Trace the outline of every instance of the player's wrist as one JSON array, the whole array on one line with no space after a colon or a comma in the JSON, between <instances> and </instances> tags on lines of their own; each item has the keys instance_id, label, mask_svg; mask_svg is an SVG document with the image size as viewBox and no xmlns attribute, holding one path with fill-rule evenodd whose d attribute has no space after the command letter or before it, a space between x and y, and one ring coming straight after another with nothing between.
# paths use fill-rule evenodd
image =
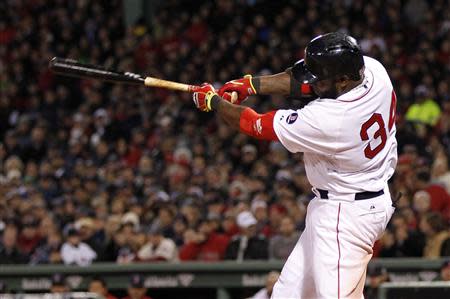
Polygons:
<instances>
[{"instance_id":1,"label":"player's wrist","mask_svg":"<svg viewBox=\"0 0 450 299\"><path fill-rule=\"evenodd\" d=\"M221 101L223 101L223 99L217 94L213 94L209 101L209 105L211 109L211 110L216 111L219 107Z\"/></svg>"},{"instance_id":2,"label":"player's wrist","mask_svg":"<svg viewBox=\"0 0 450 299\"><path fill-rule=\"evenodd\" d=\"M249 75L245 75L244 78L248 79L248 84L251 91L250 93L249 91L249 95L256 94L258 94L259 89L260 85L260 81L259 77L252 77L254 76L247 74Z\"/></svg>"}]
</instances>

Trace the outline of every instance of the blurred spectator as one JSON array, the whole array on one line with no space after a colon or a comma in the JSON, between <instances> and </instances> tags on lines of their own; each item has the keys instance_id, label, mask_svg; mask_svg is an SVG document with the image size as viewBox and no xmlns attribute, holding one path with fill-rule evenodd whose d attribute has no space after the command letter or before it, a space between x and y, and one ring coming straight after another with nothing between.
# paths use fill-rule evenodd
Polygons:
<instances>
[{"instance_id":1,"label":"blurred spectator","mask_svg":"<svg viewBox=\"0 0 450 299\"><path fill-rule=\"evenodd\" d=\"M106 244L104 232L101 230L96 230L95 223L93 219L89 217L85 217L79 219L75 222L74 227L79 233L81 241L85 243L91 247L96 253L98 258L102 259L105 255L105 246Z\"/></svg>"},{"instance_id":2,"label":"blurred spectator","mask_svg":"<svg viewBox=\"0 0 450 299\"><path fill-rule=\"evenodd\" d=\"M94 277L90 282L88 288L88 292L94 293L101 297L105 299L116 299L118 298L109 293L105 280L100 277Z\"/></svg>"},{"instance_id":3,"label":"blurred spectator","mask_svg":"<svg viewBox=\"0 0 450 299\"><path fill-rule=\"evenodd\" d=\"M56 273L52 275L51 280L51 284L50 293L54 294L58 294L70 292L70 289L66 281L66 277L63 275L59 273Z\"/></svg>"},{"instance_id":4,"label":"blurred spectator","mask_svg":"<svg viewBox=\"0 0 450 299\"><path fill-rule=\"evenodd\" d=\"M426 191L429 195L430 199L429 208L433 211L440 213L442 216L446 217L449 209L450 209L450 196L445 189L441 184L434 183L431 181L431 177L430 172L426 171L421 171L417 173L416 179L416 183L415 185L418 190L422 190Z\"/></svg>"},{"instance_id":5,"label":"blurred spectator","mask_svg":"<svg viewBox=\"0 0 450 299\"><path fill-rule=\"evenodd\" d=\"M62 239L61 234L57 231L51 231L47 236L47 237L42 245L38 246L34 252L31 256L29 263L33 265L40 264L58 264L63 262L62 260L61 253Z\"/></svg>"},{"instance_id":6,"label":"blurred spectator","mask_svg":"<svg viewBox=\"0 0 450 299\"><path fill-rule=\"evenodd\" d=\"M270 299L272 292L273 288L279 277L280 273L277 271L272 271L270 272L269 272L266 279L266 283L265 287L260 290L251 297L247 299Z\"/></svg>"},{"instance_id":7,"label":"blurred spectator","mask_svg":"<svg viewBox=\"0 0 450 299\"><path fill-rule=\"evenodd\" d=\"M146 236L141 226L138 215L134 212L127 212L121 218L119 226L115 228L115 233L110 238L112 239L109 246L105 251L110 252L112 260L116 261L117 263L126 264L136 261L136 257L137 251L146 243Z\"/></svg>"},{"instance_id":8,"label":"blurred spectator","mask_svg":"<svg viewBox=\"0 0 450 299\"><path fill-rule=\"evenodd\" d=\"M234 236L239 233L239 229L236 223L236 220L234 215L234 211L230 210L229 210L225 212L225 213L221 223L221 228L226 236L230 238Z\"/></svg>"},{"instance_id":9,"label":"blurred spectator","mask_svg":"<svg viewBox=\"0 0 450 299\"><path fill-rule=\"evenodd\" d=\"M447 230L444 222L441 215L435 212L431 212L424 215L420 222L420 228L421 232L425 235L426 239L426 244L424 249L423 256L427 258L436 258L440 257L441 250L443 242L450 236Z\"/></svg>"},{"instance_id":10,"label":"blurred spectator","mask_svg":"<svg viewBox=\"0 0 450 299\"><path fill-rule=\"evenodd\" d=\"M66 240L63 244L61 248L61 255L63 262L67 265L88 266L97 258L97 254L95 252L90 246L85 243L81 241L80 235L78 230L74 228L68 228Z\"/></svg>"},{"instance_id":11,"label":"blurred spectator","mask_svg":"<svg viewBox=\"0 0 450 299\"><path fill-rule=\"evenodd\" d=\"M163 237L162 229L158 228L151 228L147 235L147 242L137 253L137 258L141 261L149 261L147 262L156 261L168 261L172 262L177 260L178 254L176 245L172 239Z\"/></svg>"},{"instance_id":12,"label":"blurred spectator","mask_svg":"<svg viewBox=\"0 0 450 299\"><path fill-rule=\"evenodd\" d=\"M28 258L19 249L17 243L18 234L18 230L16 226L12 224L9 224L4 227L2 238L2 241L0 245L0 264L20 264L27 263Z\"/></svg>"},{"instance_id":13,"label":"blurred spectator","mask_svg":"<svg viewBox=\"0 0 450 299\"><path fill-rule=\"evenodd\" d=\"M257 231L262 234L263 234L267 237L270 237L271 232L269 224L268 213L267 204L264 200L256 199L252 201L251 206L251 211L254 215L256 220L257 220Z\"/></svg>"},{"instance_id":14,"label":"blurred spectator","mask_svg":"<svg viewBox=\"0 0 450 299\"><path fill-rule=\"evenodd\" d=\"M447 260L441 265L440 272L439 276L434 280L441 281L450 281L450 260Z\"/></svg>"},{"instance_id":15,"label":"blurred spectator","mask_svg":"<svg viewBox=\"0 0 450 299\"><path fill-rule=\"evenodd\" d=\"M20 251L27 255L31 255L31 254L39 243L41 242L41 237L39 234L38 228L39 224L39 220L35 219L32 215L28 215L22 219L22 230L18 237L17 244Z\"/></svg>"},{"instance_id":16,"label":"blurred spectator","mask_svg":"<svg viewBox=\"0 0 450 299\"><path fill-rule=\"evenodd\" d=\"M163 206L159 208L158 212L158 216L153 225L156 229L160 229L165 237L172 238L174 237L174 232L173 227L174 215L175 217L173 210L168 206Z\"/></svg>"},{"instance_id":17,"label":"blurred spectator","mask_svg":"<svg viewBox=\"0 0 450 299\"><path fill-rule=\"evenodd\" d=\"M225 258L227 260L236 260L238 261L249 260L268 259L268 241L264 236L257 233L256 228L257 221L249 211L243 211L237 215L237 223L241 231L240 234L232 238L226 249Z\"/></svg>"},{"instance_id":18,"label":"blurred spectator","mask_svg":"<svg viewBox=\"0 0 450 299\"><path fill-rule=\"evenodd\" d=\"M405 116L406 120L417 123L423 125L434 126L439 119L441 112L439 105L430 97L430 93L427 87L423 85L419 85L414 91L415 97L415 103L410 106L407 111Z\"/></svg>"},{"instance_id":19,"label":"blurred spectator","mask_svg":"<svg viewBox=\"0 0 450 299\"><path fill-rule=\"evenodd\" d=\"M413 209L416 214L417 221L418 220L419 220L427 213L431 211L431 198L430 194L426 191L422 190L420 190L415 193L414 192L413 201Z\"/></svg>"},{"instance_id":20,"label":"blurred spectator","mask_svg":"<svg viewBox=\"0 0 450 299\"><path fill-rule=\"evenodd\" d=\"M180 215L176 218L175 218L173 226L174 231L174 235L173 239L177 247L181 246L183 244L184 240L184 234L187 228L187 223L186 218Z\"/></svg>"},{"instance_id":21,"label":"blurred spectator","mask_svg":"<svg viewBox=\"0 0 450 299\"><path fill-rule=\"evenodd\" d=\"M279 230L279 234L272 237L269 242L269 258L272 259L286 260L298 241L300 233L296 232L294 223L291 217L285 216L281 221Z\"/></svg>"},{"instance_id":22,"label":"blurred spectator","mask_svg":"<svg viewBox=\"0 0 450 299\"><path fill-rule=\"evenodd\" d=\"M381 257L420 257L423 255L423 251L425 244L425 240L423 234L409 228L408 225L406 216L401 213L394 215L391 220L390 225L386 233L382 238L384 245L379 255Z\"/></svg>"},{"instance_id":23,"label":"blurred spectator","mask_svg":"<svg viewBox=\"0 0 450 299\"><path fill-rule=\"evenodd\" d=\"M180 260L187 261L187 260L208 261L218 261L223 259L229 241L228 237L215 231L212 220L208 219L203 219L200 223L197 231L193 229L189 229L185 232L184 239L184 244L180 249L179 256Z\"/></svg>"},{"instance_id":24,"label":"blurred spectator","mask_svg":"<svg viewBox=\"0 0 450 299\"><path fill-rule=\"evenodd\" d=\"M282 205L278 203L273 203L275 204L272 204L269 210L270 234L271 233L278 231L281 221L286 214L286 209Z\"/></svg>"},{"instance_id":25,"label":"blurred spectator","mask_svg":"<svg viewBox=\"0 0 450 299\"><path fill-rule=\"evenodd\" d=\"M128 296L127 296L122 299L151 299L151 297L146 296L147 290L144 285L144 277L138 274L134 274L130 277L130 281L127 290Z\"/></svg>"},{"instance_id":26,"label":"blurred spectator","mask_svg":"<svg viewBox=\"0 0 450 299\"><path fill-rule=\"evenodd\" d=\"M378 295L378 287L383 283L389 281L389 275L387 271L384 267L378 266L373 266L369 265L368 268L368 273L367 277L368 285L368 287L366 282L366 290L364 294L365 298L370 299L375 299L379 298Z\"/></svg>"}]
</instances>

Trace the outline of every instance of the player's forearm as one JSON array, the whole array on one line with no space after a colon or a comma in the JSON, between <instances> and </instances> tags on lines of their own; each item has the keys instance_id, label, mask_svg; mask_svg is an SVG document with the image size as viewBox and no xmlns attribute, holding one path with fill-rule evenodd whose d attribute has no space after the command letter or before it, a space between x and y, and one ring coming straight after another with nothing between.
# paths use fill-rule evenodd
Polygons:
<instances>
[{"instance_id":1,"label":"player's forearm","mask_svg":"<svg viewBox=\"0 0 450 299\"><path fill-rule=\"evenodd\" d=\"M290 85L291 79L289 73L283 72L278 74L256 77L252 77L252 82L258 94L267 95L282 95L286 96L290 94Z\"/></svg>"},{"instance_id":2,"label":"player's forearm","mask_svg":"<svg viewBox=\"0 0 450 299\"><path fill-rule=\"evenodd\" d=\"M241 114L245 109L246 107L233 104L227 101L223 100L218 96L214 96L212 100L211 107L212 105L213 110L217 111L217 114L231 127L237 130L241 129L240 128L240 118Z\"/></svg>"}]
</instances>

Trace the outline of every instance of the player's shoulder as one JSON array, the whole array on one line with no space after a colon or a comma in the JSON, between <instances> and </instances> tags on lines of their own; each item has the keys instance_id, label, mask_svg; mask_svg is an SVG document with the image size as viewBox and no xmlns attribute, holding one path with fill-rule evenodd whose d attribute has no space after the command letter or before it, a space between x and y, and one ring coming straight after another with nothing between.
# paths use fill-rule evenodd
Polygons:
<instances>
[{"instance_id":1,"label":"player's shoulder","mask_svg":"<svg viewBox=\"0 0 450 299\"><path fill-rule=\"evenodd\" d=\"M384 68L382 64L377 59L367 56L363 56L365 66L371 66L382 67Z\"/></svg>"},{"instance_id":2,"label":"player's shoulder","mask_svg":"<svg viewBox=\"0 0 450 299\"><path fill-rule=\"evenodd\" d=\"M370 72L370 76L372 76L374 81L377 86L381 87L386 85L392 87L392 84L389 77L388 73L386 69L382 64L382 63L372 57L364 56L364 60L366 69Z\"/></svg>"},{"instance_id":3,"label":"player's shoulder","mask_svg":"<svg viewBox=\"0 0 450 299\"><path fill-rule=\"evenodd\" d=\"M387 73L386 69L385 68L380 61L379 61L374 58L368 56L364 56L364 63L366 68L377 74L381 73L379 72L386 73Z\"/></svg>"}]
</instances>

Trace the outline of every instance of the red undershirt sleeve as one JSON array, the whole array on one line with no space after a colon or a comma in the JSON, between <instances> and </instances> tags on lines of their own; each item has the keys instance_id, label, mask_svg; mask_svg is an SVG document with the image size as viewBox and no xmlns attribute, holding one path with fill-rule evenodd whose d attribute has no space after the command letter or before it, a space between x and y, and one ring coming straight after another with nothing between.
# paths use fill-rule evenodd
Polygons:
<instances>
[{"instance_id":1,"label":"red undershirt sleeve","mask_svg":"<svg viewBox=\"0 0 450 299\"><path fill-rule=\"evenodd\" d=\"M267 140L278 141L278 138L274 130L273 126L273 122L276 111L272 111L264 114L257 114L254 110L250 108L246 108L240 115L240 131L245 134L258 139Z\"/></svg>"}]
</instances>

